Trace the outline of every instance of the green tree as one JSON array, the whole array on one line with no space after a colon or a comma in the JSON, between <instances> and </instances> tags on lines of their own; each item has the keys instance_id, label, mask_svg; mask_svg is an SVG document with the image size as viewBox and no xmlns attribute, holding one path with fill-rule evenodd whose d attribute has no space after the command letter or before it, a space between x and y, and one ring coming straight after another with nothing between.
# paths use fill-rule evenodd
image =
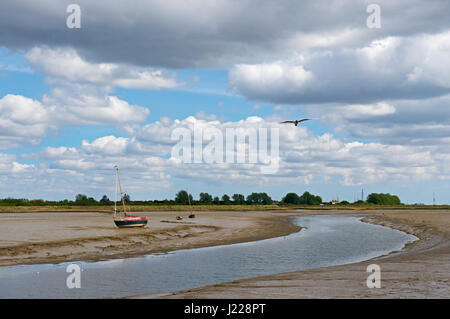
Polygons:
<instances>
[{"instance_id":1,"label":"green tree","mask_svg":"<svg viewBox=\"0 0 450 319\"><path fill-rule=\"evenodd\" d=\"M237 205L241 205L245 204L245 199L244 195L240 194L235 194L232 196L233 200L233 204Z\"/></svg>"},{"instance_id":2,"label":"green tree","mask_svg":"<svg viewBox=\"0 0 450 319\"><path fill-rule=\"evenodd\" d=\"M260 193L261 199L261 203L264 205L271 205L273 202L272 198L267 194L264 192L265 193Z\"/></svg>"},{"instance_id":3,"label":"green tree","mask_svg":"<svg viewBox=\"0 0 450 319\"><path fill-rule=\"evenodd\" d=\"M250 193L252 194L248 195L247 194L246 203L251 205L252 204L258 204L259 200L259 196L258 193Z\"/></svg>"},{"instance_id":4,"label":"green tree","mask_svg":"<svg viewBox=\"0 0 450 319\"><path fill-rule=\"evenodd\" d=\"M218 205L220 204L220 200L218 196L215 196L213 200L213 204Z\"/></svg>"},{"instance_id":5,"label":"green tree","mask_svg":"<svg viewBox=\"0 0 450 319\"><path fill-rule=\"evenodd\" d=\"M285 195L282 200L282 203L289 204L299 204L300 202L300 197L295 193L289 193Z\"/></svg>"},{"instance_id":6,"label":"green tree","mask_svg":"<svg viewBox=\"0 0 450 319\"><path fill-rule=\"evenodd\" d=\"M86 202L87 200L87 196L83 194L78 194L77 196L76 194L75 202L77 203Z\"/></svg>"},{"instance_id":7,"label":"green tree","mask_svg":"<svg viewBox=\"0 0 450 319\"><path fill-rule=\"evenodd\" d=\"M265 193L255 193L255 192L247 196L247 203L250 204L257 204L268 205L273 203L273 200Z\"/></svg>"},{"instance_id":8,"label":"green tree","mask_svg":"<svg viewBox=\"0 0 450 319\"><path fill-rule=\"evenodd\" d=\"M299 201L299 203L305 205L319 205L322 203L322 199L320 196L316 196L306 191L300 196Z\"/></svg>"},{"instance_id":9,"label":"green tree","mask_svg":"<svg viewBox=\"0 0 450 319\"><path fill-rule=\"evenodd\" d=\"M226 194L225 193L222 197L222 201L224 205L230 205L231 203L230 197Z\"/></svg>"},{"instance_id":10,"label":"green tree","mask_svg":"<svg viewBox=\"0 0 450 319\"><path fill-rule=\"evenodd\" d=\"M199 202L203 204L205 204L207 205L212 203L213 202L213 198L212 195L211 195L207 193L200 193L199 198Z\"/></svg>"},{"instance_id":11,"label":"green tree","mask_svg":"<svg viewBox=\"0 0 450 319\"><path fill-rule=\"evenodd\" d=\"M108 199L107 195L103 195L101 199L100 200L101 203L105 204L109 204L110 202L109 197Z\"/></svg>"},{"instance_id":12,"label":"green tree","mask_svg":"<svg viewBox=\"0 0 450 319\"><path fill-rule=\"evenodd\" d=\"M192 195L187 193L188 192L184 190L180 190L176 195L175 199L175 203L179 204L188 205L190 200L192 204L193 199Z\"/></svg>"},{"instance_id":13,"label":"green tree","mask_svg":"<svg viewBox=\"0 0 450 319\"><path fill-rule=\"evenodd\" d=\"M367 198L367 202L370 203L378 205L401 205L401 202L398 196L389 194L389 193L384 194L382 193L370 193Z\"/></svg>"},{"instance_id":14,"label":"green tree","mask_svg":"<svg viewBox=\"0 0 450 319\"><path fill-rule=\"evenodd\" d=\"M75 204L77 205L84 206L91 205L95 205L99 203L93 198L91 197L88 198L86 195L82 194L78 194L75 199Z\"/></svg>"}]
</instances>

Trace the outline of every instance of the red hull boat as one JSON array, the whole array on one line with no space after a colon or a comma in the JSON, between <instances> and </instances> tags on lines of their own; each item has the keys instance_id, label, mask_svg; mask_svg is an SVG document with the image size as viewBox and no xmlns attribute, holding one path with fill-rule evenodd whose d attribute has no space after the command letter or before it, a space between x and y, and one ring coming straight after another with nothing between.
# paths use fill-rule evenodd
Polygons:
<instances>
[{"instance_id":1,"label":"red hull boat","mask_svg":"<svg viewBox=\"0 0 450 319\"><path fill-rule=\"evenodd\" d=\"M130 215L126 215L124 218L120 218L114 219L114 222L117 227L121 228L142 227L146 226L148 222L147 218L145 217L134 216Z\"/></svg>"},{"instance_id":2,"label":"red hull boat","mask_svg":"<svg viewBox=\"0 0 450 319\"><path fill-rule=\"evenodd\" d=\"M124 199L120 180L119 171L117 166L115 166L117 175L117 179L119 186L121 196L121 200L123 205L123 212L119 212L117 209L116 201L115 199L114 214L114 222L117 227L121 228L144 227L148 224L148 219L145 217L136 216L127 214L126 207ZM117 183L116 185L116 196L117 194Z\"/></svg>"}]
</instances>

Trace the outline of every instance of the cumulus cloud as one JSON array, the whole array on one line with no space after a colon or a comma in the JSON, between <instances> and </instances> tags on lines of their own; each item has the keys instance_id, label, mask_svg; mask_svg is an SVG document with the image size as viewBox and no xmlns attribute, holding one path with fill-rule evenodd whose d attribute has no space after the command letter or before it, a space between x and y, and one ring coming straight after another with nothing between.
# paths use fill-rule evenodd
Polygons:
<instances>
[{"instance_id":1,"label":"cumulus cloud","mask_svg":"<svg viewBox=\"0 0 450 319\"><path fill-rule=\"evenodd\" d=\"M134 187L160 182L166 187L170 187L176 179L194 179L209 184L218 182L230 185L238 181L243 184L255 185L296 184L300 181L307 184L334 180L343 185L375 184L390 181L421 181L431 179L437 176L449 178L449 170L442 158L449 159L450 151L444 152L438 147L398 145L387 145L375 142L365 143L341 140L329 133L316 135L305 127L289 127L257 117L251 117L244 120L223 122L203 120L189 117L182 120L173 120L167 119L146 125L132 136L126 137L106 136L90 141L83 141L79 148L49 147L39 153L33 154L32 158L46 161L49 169L78 173L87 177L87 182L110 171L115 164L126 170L129 180L133 180ZM260 174L261 163L210 163L204 162L195 164L184 163L170 157L171 151L177 140L171 139L172 131L178 128L189 128L193 130L200 127L204 130L215 128L224 132L228 128L240 128L246 130L265 127L272 128L280 128L279 151L280 156L279 169L275 174ZM160 145L159 154L152 154L149 150L156 145ZM203 137L204 147L211 141L207 138ZM102 185L102 181L97 178L96 185ZM156 137L153 133L155 129L160 133ZM140 149L133 146L140 143ZM106 180L104 187L109 187Z\"/></svg>"},{"instance_id":2,"label":"cumulus cloud","mask_svg":"<svg viewBox=\"0 0 450 319\"><path fill-rule=\"evenodd\" d=\"M307 107L307 115L334 126L336 132L348 134L354 138L376 141L384 144L436 146L442 151L449 150L450 140L450 95L440 97L420 100L392 100L373 104L355 105L351 104L337 105L322 105L320 109L313 105Z\"/></svg>"},{"instance_id":3,"label":"cumulus cloud","mask_svg":"<svg viewBox=\"0 0 450 319\"><path fill-rule=\"evenodd\" d=\"M90 83L108 86L116 86L125 88L148 89L175 88L183 84L177 82L173 75L164 72L160 70L145 69L141 70L135 67L122 64L106 63L95 63L89 62L80 57L76 50L71 48L63 48L51 49L47 47L35 47L26 53L25 56L32 65L39 71L49 76L61 78L70 82L83 83Z\"/></svg>"},{"instance_id":4,"label":"cumulus cloud","mask_svg":"<svg viewBox=\"0 0 450 319\"><path fill-rule=\"evenodd\" d=\"M39 144L44 137L64 125L119 125L126 136L116 136L111 133L99 138L81 141L79 147L48 147L35 154L24 154L20 157L0 153L0 184L6 192L5 185L15 185L22 193L32 191L38 181L51 194L101 190L112 187L107 177L113 165L118 164L126 170L134 190L169 188L175 179L203 181L209 185L220 183L258 185L291 185L333 180L344 185L449 178L450 115L449 110L450 83L448 54L450 47L449 2L444 0L425 1L421 0L377 1L382 10L382 29L369 29L366 25L368 1L305 1L283 0L279 2L254 0L209 2L190 0L176 6L166 1L79 1L82 11L82 28L75 30L66 28L66 3L50 1L4 0L0 6L0 45L24 53L33 68L43 74L50 91L39 100L19 95L8 94L0 98L0 149ZM142 125L150 113L147 108L129 103L113 94L115 88L136 89L169 89L185 85L164 68L229 68L229 87L259 106L259 101L274 102L276 111L296 111L334 127L335 133L314 134L305 127L281 126L273 116L268 118L252 117L238 121L228 121L204 112L180 120L168 118ZM171 137L172 131L182 128L191 130L195 127L216 129L239 128L246 132L254 128L271 127L280 128L280 170L275 174L262 176L259 163L184 164L169 157L175 141ZM38 161L36 165L21 163L21 158ZM21 178L11 181L10 174L19 174Z\"/></svg>"},{"instance_id":5,"label":"cumulus cloud","mask_svg":"<svg viewBox=\"0 0 450 319\"><path fill-rule=\"evenodd\" d=\"M6 174L17 174L22 173L29 172L34 169L34 165L28 164L22 164L17 162L17 157L16 155L0 153L0 176Z\"/></svg>"},{"instance_id":6,"label":"cumulus cloud","mask_svg":"<svg viewBox=\"0 0 450 319\"><path fill-rule=\"evenodd\" d=\"M12 48L25 49L45 45L53 47L76 47L90 60L139 65L173 67L227 67L233 64L270 61L295 51L326 46L338 47L343 46L354 47L388 35L408 36L420 33L437 33L448 27L448 15L450 4L444 0L427 1L423 0L376 1L382 8L382 29L373 30L366 28L366 8L370 1L356 1L348 0L332 2L324 0L311 0L307 1L283 0L276 3L270 0L216 1L207 3L197 0L185 1L176 5L163 0L122 2L118 0L78 1L82 11L82 29L72 30L66 27L66 3L49 0L36 1L30 0L4 0L1 5L0 16L0 30L9 30L0 34L0 44Z\"/></svg>"},{"instance_id":7,"label":"cumulus cloud","mask_svg":"<svg viewBox=\"0 0 450 319\"><path fill-rule=\"evenodd\" d=\"M95 153L99 152L108 155L117 155L124 154L128 142L127 138L120 137L116 138L115 136L107 136L96 139L91 143L85 140L82 141L82 149L89 153Z\"/></svg>"},{"instance_id":8,"label":"cumulus cloud","mask_svg":"<svg viewBox=\"0 0 450 319\"><path fill-rule=\"evenodd\" d=\"M387 103L382 102L371 105L349 105L341 109L345 113L348 118L356 118L373 117L389 115L395 114L396 110L394 106Z\"/></svg>"},{"instance_id":9,"label":"cumulus cloud","mask_svg":"<svg viewBox=\"0 0 450 319\"><path fill-rule=\"evenodd\" d=\"M150 112L147 108L131 104L109 93L116 87L153 89L164 88L172 88L180 85L173 77L165 77L161 71L139 71L135 68L122 65L99 63L89 63L79 57L74 49L52 49L34 48L25 55L34 67L45 74L47 82L51 87L51 91L43 96L41 101L18 95L8 94L0 99L0 149L5 149L27 145L38 145L51 131L56 133L59 127L69 124L76 125L131 125L145 121Z\"/></svg>"},{"instance_id":10,"label":"cumulus cloud","mask_svg":"<svg viewBox=\"0 0 450 319\"><path fill-rule=\"evenodd\" d=\"M135 105L131 105L126 101L122 100L115 96L103 95L85 95L80 92L77 94L70 91L70 88L57 88L43 97L43 103L49 107L52 111L52 116L54 120L60 123L69 123L77 125L100 124L110 124L115 125L123 123L143 122L150 113L149 109Z\"/></svg>"},{"instance_id":11,"label":"cumulus cloud","mask_svg":"<svg viewBox=\"0 0 450 319\"><path fill-rule=\"evenodd\" d=\"M61 146L59 147L47 147L43 150L40 153L40 158L44 160L52 159L57 158L63 159L66 158L70 158L77 155L78 150L74 147L69 147ZM26 158L29 156L26 154L22 156Z\"/></svg>"},{"instance_id":12,"label":"cumulus cloud","mask_svg":"<svg viewBox=\"0 0 450 319\"><path fill-rule=\"evenodd\" d=\"M69 124L78 125L106 124L117 125L144 122L150 111L146 108L128 104L127 102L114 96L87 96L79 95L75 97L65 90L56 89L50 95L45 95L42 102L24 96L8 94L0 99L0 149L7 149L29 145L37 145L51 132L56 132L61 126Z\"/></svg>"},{"instance_id":13,"label":"cumulus cloud","mask_svg":"<svg viewBox=\"0 0 450 319\"><path fill-rule=\"evenodd\" d=\"M302 65L292 65L279 61L276 62L253 65L243 64L237 65L230 71L229 78L229 85L239 92L251 97L256 97L262 94L269 97L275 95L295 95L311 82L314 76L312 72L305 70Z\"/></svg>"},{"instance_id":14,"label":"cumulus cloud","mask_svg":"<svg viewBox=\"0 0 450 319\"><path fill-rule=\"evenodd\" d=\"M47 109L38 101L19 95L8 94L0 99L0 149L14 148L24 143L33 145L37 145L41 140L53 126L50 121L50 115Z\"/></svg>"},{"instance_id":15,"label":"cumulus cloud","mask_svg":"<svg viewBox=\"0 0 450 319\"><path fill-rule=\"evenodd\" d=\"M450 31L442 33L433 35L421 35L405 38L392 36L372 41L369 45L360 48L330 49L308 52L283 62L246 65L236 65L229 71L229 85L231 89L251 99L277 103L297 104L312 103L361 103L374 102L387 99L418 99L444 95L450 93L450 78L446 68L450 60L446 57L450 47Z\"/></svg>"}]
</instances>

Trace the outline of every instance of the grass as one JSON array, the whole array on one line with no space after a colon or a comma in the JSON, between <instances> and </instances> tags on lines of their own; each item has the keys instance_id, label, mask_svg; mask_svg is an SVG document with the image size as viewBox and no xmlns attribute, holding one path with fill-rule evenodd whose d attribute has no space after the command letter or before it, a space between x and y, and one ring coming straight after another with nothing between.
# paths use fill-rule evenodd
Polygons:
<instances>
[{"instance_id":1,"label":"grass","mask_svg":"<svg viewBox=\"0 0 450 319\"><path fill-rule=\"evenodd\" d=\"M359 206L347 205L302 206L256 205L196 205L192 206L192 211L247 211L284 210L306 209L309 210L366 210L383 209L387 210L416 209L450 209L450 205L437 205L433 206L419 205L384 206L380 205L363 205ZM60 206L4 206L0 207L0 213L16 213L39 212L90 212L113 213L113 206L72 206L62 205ZM128 205L127 210L131 212L172 211L190 211L190 205Z\"/></svg>"}]
</instances>

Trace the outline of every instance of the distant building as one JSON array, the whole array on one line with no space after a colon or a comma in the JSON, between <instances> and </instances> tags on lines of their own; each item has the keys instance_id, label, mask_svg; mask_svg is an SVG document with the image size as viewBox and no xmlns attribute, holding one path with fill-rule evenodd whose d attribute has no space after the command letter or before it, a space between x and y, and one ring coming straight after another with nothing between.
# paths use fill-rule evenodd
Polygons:
<instances>
[{"instance_id":1,"label":"distant building","mask_svg":"<svg viewBox=\"0 0 450 319\"><path fill-rule=\"evenodd\" d=\"M339 201L337 200L333 200L329 203L332 205L340 204L339 203Z\"/></svg>"}]
</instances>

